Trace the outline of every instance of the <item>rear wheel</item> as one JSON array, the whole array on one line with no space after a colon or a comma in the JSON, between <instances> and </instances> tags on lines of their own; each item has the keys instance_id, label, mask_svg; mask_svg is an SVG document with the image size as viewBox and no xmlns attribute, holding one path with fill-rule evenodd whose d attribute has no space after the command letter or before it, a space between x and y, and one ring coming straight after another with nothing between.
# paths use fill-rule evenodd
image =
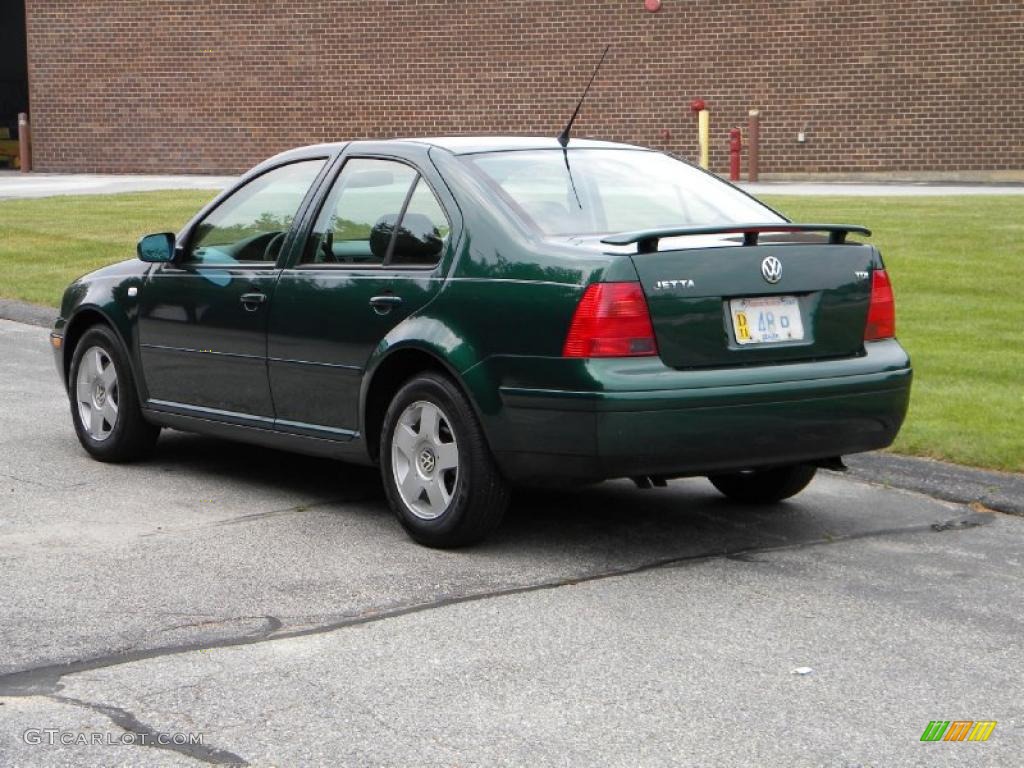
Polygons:
<instances>
[{"instance_id":1,"label":"rear wheel","mask_svg":"<svg viewBox=\"0 0 1024 768\"><path fill-rule=\"evenodd\" d=\"M121 343L113 332L105 326L95 326L84 333L74 350L69 377L69 395L74 426L78 439L87 452L99 461L126 462L143 458L151 452L159 433L159 428L146 422L141 413L131 369Z\"/></svg>"},{"instance_id":2,"label":"rear wheel","mask_svg":"<svg viewBox=\"0 0 1024 768\"><path fill-rule=\"evenodd\" d=\"M447 378L432 372L413 378L398 391L385 414L380 452L382 477L389 503L407 533L419 543L436 548L452 548L480 541L499 526L509 500L508 486L499 473L471 406L459 389Z\"/></svg>"},{"instance_id":3,"label":"rear wheel","mask_svg":"<svg viewBox=\"0 0 1024 768\"><path fill-rule=\"evenodd\" d=\"M799 493L811 482L817 471L816 467L808 465L792 465L783 467L707 476L711 483L723 494L733 500L751 504L769 504L791 497Z\"/></svg>"}]
</instances>

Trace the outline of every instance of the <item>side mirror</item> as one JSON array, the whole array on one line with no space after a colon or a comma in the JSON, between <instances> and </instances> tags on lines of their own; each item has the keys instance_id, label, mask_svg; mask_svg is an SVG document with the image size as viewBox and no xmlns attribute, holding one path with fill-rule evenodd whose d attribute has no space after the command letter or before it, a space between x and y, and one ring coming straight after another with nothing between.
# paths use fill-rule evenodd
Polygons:
<instances>
[{"instance_id":1,"label":"side mirror","mask_svg":"<svg viewBox=\"0 0 1024 768\"><path fill-rule=\"evenodd\" d=\"M169 262L173 260L175 245L175 235L171 233L148 234L137 242L137 250L138 258L144 262L157 263Z\"/></svg>"}]
</instances>

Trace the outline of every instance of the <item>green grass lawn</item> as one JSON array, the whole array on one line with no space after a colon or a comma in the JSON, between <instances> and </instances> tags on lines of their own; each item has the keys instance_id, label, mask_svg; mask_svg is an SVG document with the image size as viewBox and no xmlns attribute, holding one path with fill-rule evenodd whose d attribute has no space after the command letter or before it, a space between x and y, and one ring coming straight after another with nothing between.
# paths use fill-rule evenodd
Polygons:
<instances>
[{"instance_id":1,"label":"green grass lawn","mask_svg":"<svg viewBox=\"0 0 1024 768\"><path fill-rule=\"evenodd\" d=\"M915 374L909 417L893 449L899 452L950 460L964 464L1024 472L1024 230L1024 196L928 198L885 198L769 197L766 201L796 221L861 223L873 230L872 242L879 246L894 284L897 314L897 335L912 356Z\"/></svg>"},{"instance_id":2,"label":"green grass lawn","mask_svg":"<svg viewBox=\"0 0 1024 768\"><path fill-rule=\"evenodd\" d=\"M868 198L774 196L765 200L797 221L863 223L875 231L871 240L881 248L896 289L898 335L912 355L916 373L910 416L893 450L985 467L1024 472L1024 301L1024 197ZM98 266L134 256L134 244L141 233L177 230L213 194L206 191L174 191L105 196L66 197L0 202L0 296L56 306L68 281Z\"/></svg>"},{"instance_id":3,"label":"green grass lawn","mask_svg":"<svg viewBox=\"0 0 1024 768\"><path fill-rule=\"evenodd\" d=\"M167 231L176 232L216 193L190 190L90 196L71 196L17 200L0 200L0 297L20 299L38 304L58 306L64 289L71 280L98 267L135 256L135 244L142 234Z\"/></svg>"}]
</instances>

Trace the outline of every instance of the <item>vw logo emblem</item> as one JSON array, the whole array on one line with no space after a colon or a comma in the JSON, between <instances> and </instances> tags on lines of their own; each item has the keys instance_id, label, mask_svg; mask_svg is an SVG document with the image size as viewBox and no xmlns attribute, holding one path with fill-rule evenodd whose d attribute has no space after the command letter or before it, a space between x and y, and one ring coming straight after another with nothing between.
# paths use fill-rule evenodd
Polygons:
<instances>
[{"instance_id":1,"label":"vw logo emblem","mask_svg":"<svg viewBox=\"0 0 1024 768\"><path fill-rule=\"evenodd\" d=\"M774 256L769 256L762 261L761 268L762 275L767 282L771 284L775 284L781 279L782 273L782 265L780 260Z\"/></svg>"},{"instance_id":2,"label":"vw logo emblem","mask_svg":"<svg viewBox=\"0 0 1024 768\"><path fill-rule=\"evenodd\" d=\"M433 452L428 448L424 448L420 453L418 458L421 469L426 474L430 474L434 469L436 462Z\"/></svg>"}]
</instances>

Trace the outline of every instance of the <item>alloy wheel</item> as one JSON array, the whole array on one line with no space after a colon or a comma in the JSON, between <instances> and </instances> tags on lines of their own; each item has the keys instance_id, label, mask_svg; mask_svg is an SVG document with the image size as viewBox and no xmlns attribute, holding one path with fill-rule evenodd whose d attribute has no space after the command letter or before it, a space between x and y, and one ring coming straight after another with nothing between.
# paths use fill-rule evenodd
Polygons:
<instances>
[{"instance_id":1,"label":"alloy wheel","mask_svg":"<svg viewBox=\"0 0 1024 768\"><path fill-rule=\"evenodd\" d=\"M446 511L455 493L459 472L459 454L457 442L448 417L436 404L426 401L416 401L406 407L397 421L391 440L392 468L395 484L404 503L415 516L425 520L437 519Z\"/></svg>"},{"instance_id":2,"label":"alloy wheel","mask_svg":"<svg viewBox=\"0 0 1024 768\"><path fill-rule=\"evenodd\" d=\"M99 442L108 439L113 431L117 422L118 414L119 396L117 372L113 361L107 351L97 345L86 350L79 362L76 384L76 394L78 410L82 427L91 439Z\"/></svg>"}]
</instances>

